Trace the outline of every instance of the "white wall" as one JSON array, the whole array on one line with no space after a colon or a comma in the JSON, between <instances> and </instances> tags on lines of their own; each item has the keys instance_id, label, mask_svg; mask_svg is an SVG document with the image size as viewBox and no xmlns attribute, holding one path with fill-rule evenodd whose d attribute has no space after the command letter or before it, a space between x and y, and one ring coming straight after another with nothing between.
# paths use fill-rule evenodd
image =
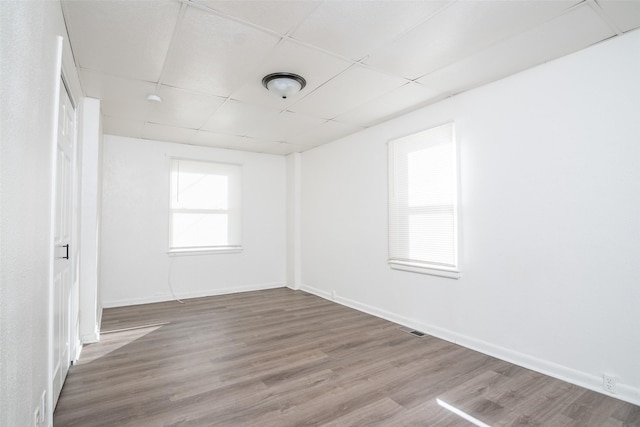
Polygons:
<instances>
[{"instance_id":1,"label":"white wall","mask_svg":"<svg viewBox=\"0 0 640 427\"><path fill-rule=\"evenodd\" d=\"M442 102L302 154L302 288L329 298L334 290L338 301L602 392L603 371L618 378L618 397L640 404L640 78L640 32L636 31ZM463 277L456 280L393 270L387 266L387 141L455 119L460 147Z\"/></svg>"},{"instance_id":2,"label":"white wall","mask_svg":"<svg viewBox=\"0 0 640 427\"><path fill-rule=\"evenodd\" d=\"M105 135L103 151L102 260L101 288L103 305L107 307L173 299L168 283L170 275L175 296L184 298L284 286L286 262L286 172L285 157L154 141L149 141ZM168 156L243 164L243 230L243 251L239 254L221 254L171 257L167 256L169 185Z\"/></svg>"},{"instance_id":3,"label":"white wall","mask_svg":"<svg viewBox=\"0 0 640 427\"><path fill-rule=\"evenodd\" d=\"M286 285L292 289L299 289L300 285L301 270L300 249L300 209L301 187L301 153L292 153L286 157L287 183L286 191L287 193L287 260Z\"/></svg>"},{"instance_id":4,"label":"white wall","mask_svg":"<svg viewBox=\"0 0 640 427\"><path fill-rule=\"evenodd\" d=\"M79 260L80 286L80 334L83 343L98 342L102 308L98 292L99 288L100 260L99 254L100 242L101 197L102 175L102 133L101 122L100 99L84 98L81 104L81 128L80 132L81 164L81 196L80 235L81 255Z\"/></svg>"},{"instance_id":5,"label":"white wall","mask_svg":"<svg viewBox=\"0 0 640 427\"><path fill-rule=\"evenodd\" d=\"M0 86L1 131L0 146L0 295L0 426L32 426L34 410L39 406L41 393L48 388L49 274L51 255L50 227L51 219L51 189L54 124L53 114L56 109L56 81L60 78L56 64L57 38L66 34L59 1L45 2L0 2ZM79 84L68 43L66 43L63 61L72 93L77 96ZM51 410L46 418L51 421Z\"/></svg>"}]
</instances>

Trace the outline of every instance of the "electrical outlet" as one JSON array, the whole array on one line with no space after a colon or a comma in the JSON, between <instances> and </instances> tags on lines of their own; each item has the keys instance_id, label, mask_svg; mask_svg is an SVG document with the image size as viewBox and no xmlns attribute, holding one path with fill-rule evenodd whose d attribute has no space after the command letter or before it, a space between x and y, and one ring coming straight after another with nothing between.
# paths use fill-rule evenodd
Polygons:
<instances>
[{"instance_id":1,"label":"electrical outlet","mask_svg":"<svg viewBox=\"0 0 640 427\"><path fill-rule=\"evenodd\" d=\"M603 374L603 387L607 392L614 393L616 392L616 381L615 377L612 376L607 374Z\"/></svg>"},{"instance_id":2,"label":"electrical outlet","mask_svg":"<svg viewBox=\"0 0 640 427\"><path fill-rule=\"evenodd\" d=\"M331 296L332 300L334 300L335 302L336 296L336 291L334 290L331 291Z\"/></svg>"}]
</instances>

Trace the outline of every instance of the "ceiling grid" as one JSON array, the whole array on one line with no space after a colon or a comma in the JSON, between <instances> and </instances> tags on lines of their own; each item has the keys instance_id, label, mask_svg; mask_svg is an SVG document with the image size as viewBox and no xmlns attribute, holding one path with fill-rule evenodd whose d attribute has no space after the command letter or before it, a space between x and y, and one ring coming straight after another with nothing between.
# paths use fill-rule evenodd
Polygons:
<instances>
[{"instance_id":1,"label":"ceiling grid","mask_svg":"<svg viewBox=\"0 0 640 427\"><path fill-rule=\"evenodd\" d=\"M587 47L640 27L640 0L339 0L244 0L240 1L218 0L63 0L62 6L75 61L85 96L101 99L105 133L140 138L284 155L305 151L443 99ZM282 100L262 87L262 77L273 72L289 72L304 76L308 85L298 94ZM164 100L161 104L147 102L148 94L156 94Z\"/></svg>"}]
</instances>

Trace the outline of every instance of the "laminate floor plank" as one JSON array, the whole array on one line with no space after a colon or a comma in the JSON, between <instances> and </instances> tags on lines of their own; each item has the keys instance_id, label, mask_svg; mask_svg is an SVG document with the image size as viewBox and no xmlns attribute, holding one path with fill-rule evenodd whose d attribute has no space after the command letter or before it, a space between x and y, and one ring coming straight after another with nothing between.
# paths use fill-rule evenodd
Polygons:
<instances>
[{"instance_id":1,"label":"laminate floor plank","mask_svg":"<svg viewBox=\"0 0 640 427\"><path fill-rule=\"evenodd\" d=\"M283 288L186 300L107 309L103 313L101 342L85 346L78 363L71 368L54 414L55 427L78 426L278 426L472 426L460 413L492 426L640 426L640 408L430 336L419 338L399 330L397 325L303 292Z\"/></svg>"}]
</instances>

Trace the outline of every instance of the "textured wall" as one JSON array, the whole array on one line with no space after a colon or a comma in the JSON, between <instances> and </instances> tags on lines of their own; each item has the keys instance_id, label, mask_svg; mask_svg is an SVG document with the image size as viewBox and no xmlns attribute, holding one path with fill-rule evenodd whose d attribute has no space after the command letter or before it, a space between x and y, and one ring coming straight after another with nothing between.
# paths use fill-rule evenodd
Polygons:
<instances>
[{"instance_id":1,"label":"textured wall","mask_svg":"<svg viewBox=\"0 0 640 427\"><path fill-rule=\"evenodd\" d=\"M81 176L80 242L81 252L79 270L81 286L79 290L80 314L80 335L84 343L97 341L102 310L98 294L99 286L99 237L101 208L102 138L100 104L99 99L84 98L81 107L82 125L80 130L82 171Z\"/></svg>"},{"instance_id":2,"label":"textured wall","mask_svg":"<svg viewBox=\"0 0 640 427\"><path fill-rule=\"evenodd\" d=\"M65 34L59 2L20 2L0 2L1 90L0 202L2 215L0 221L0 426L30 426L33 422L33 411L39 404L41 394L47 387L48 365L48 291L50 244L50 215L53 115L55 106L56 36Z\"/></svg>"},{"instance_id":3,"label":"textured wall","mask_svg":"<svg viewBox=\"0 0 640 427\"><path fill-rule=\"evenodd\" d=\"M618 396L640 403L639 335L640 267L640 82L640 32L636 31L447 100L302 154L302 286L331 299L334 290L338 301L600 391L603 371L618 377ZM462 278L456 280L392 270L387 265L387 141L452 120L456 122L460 154L462 232Z\"/></svg>"},{"instance_id":4,"label":"textured wall","mask_svg":"<svg viewBox=\"0 0 640 427\"><path fill-rule=\"evenodd\" d=\"M173 299L168 283L170 278L176 296L186 298L285 285L286 241L286 170L285 157L279 156L128 138L106 135L104 139L103 160L101 283L102 301L105 307ZM242 239L243 249L242 253L172 256L167 255L168 240L169 178L168 160L170 156L239 164L243 166L242 195Z\"/></svg>"}]
</instances>

